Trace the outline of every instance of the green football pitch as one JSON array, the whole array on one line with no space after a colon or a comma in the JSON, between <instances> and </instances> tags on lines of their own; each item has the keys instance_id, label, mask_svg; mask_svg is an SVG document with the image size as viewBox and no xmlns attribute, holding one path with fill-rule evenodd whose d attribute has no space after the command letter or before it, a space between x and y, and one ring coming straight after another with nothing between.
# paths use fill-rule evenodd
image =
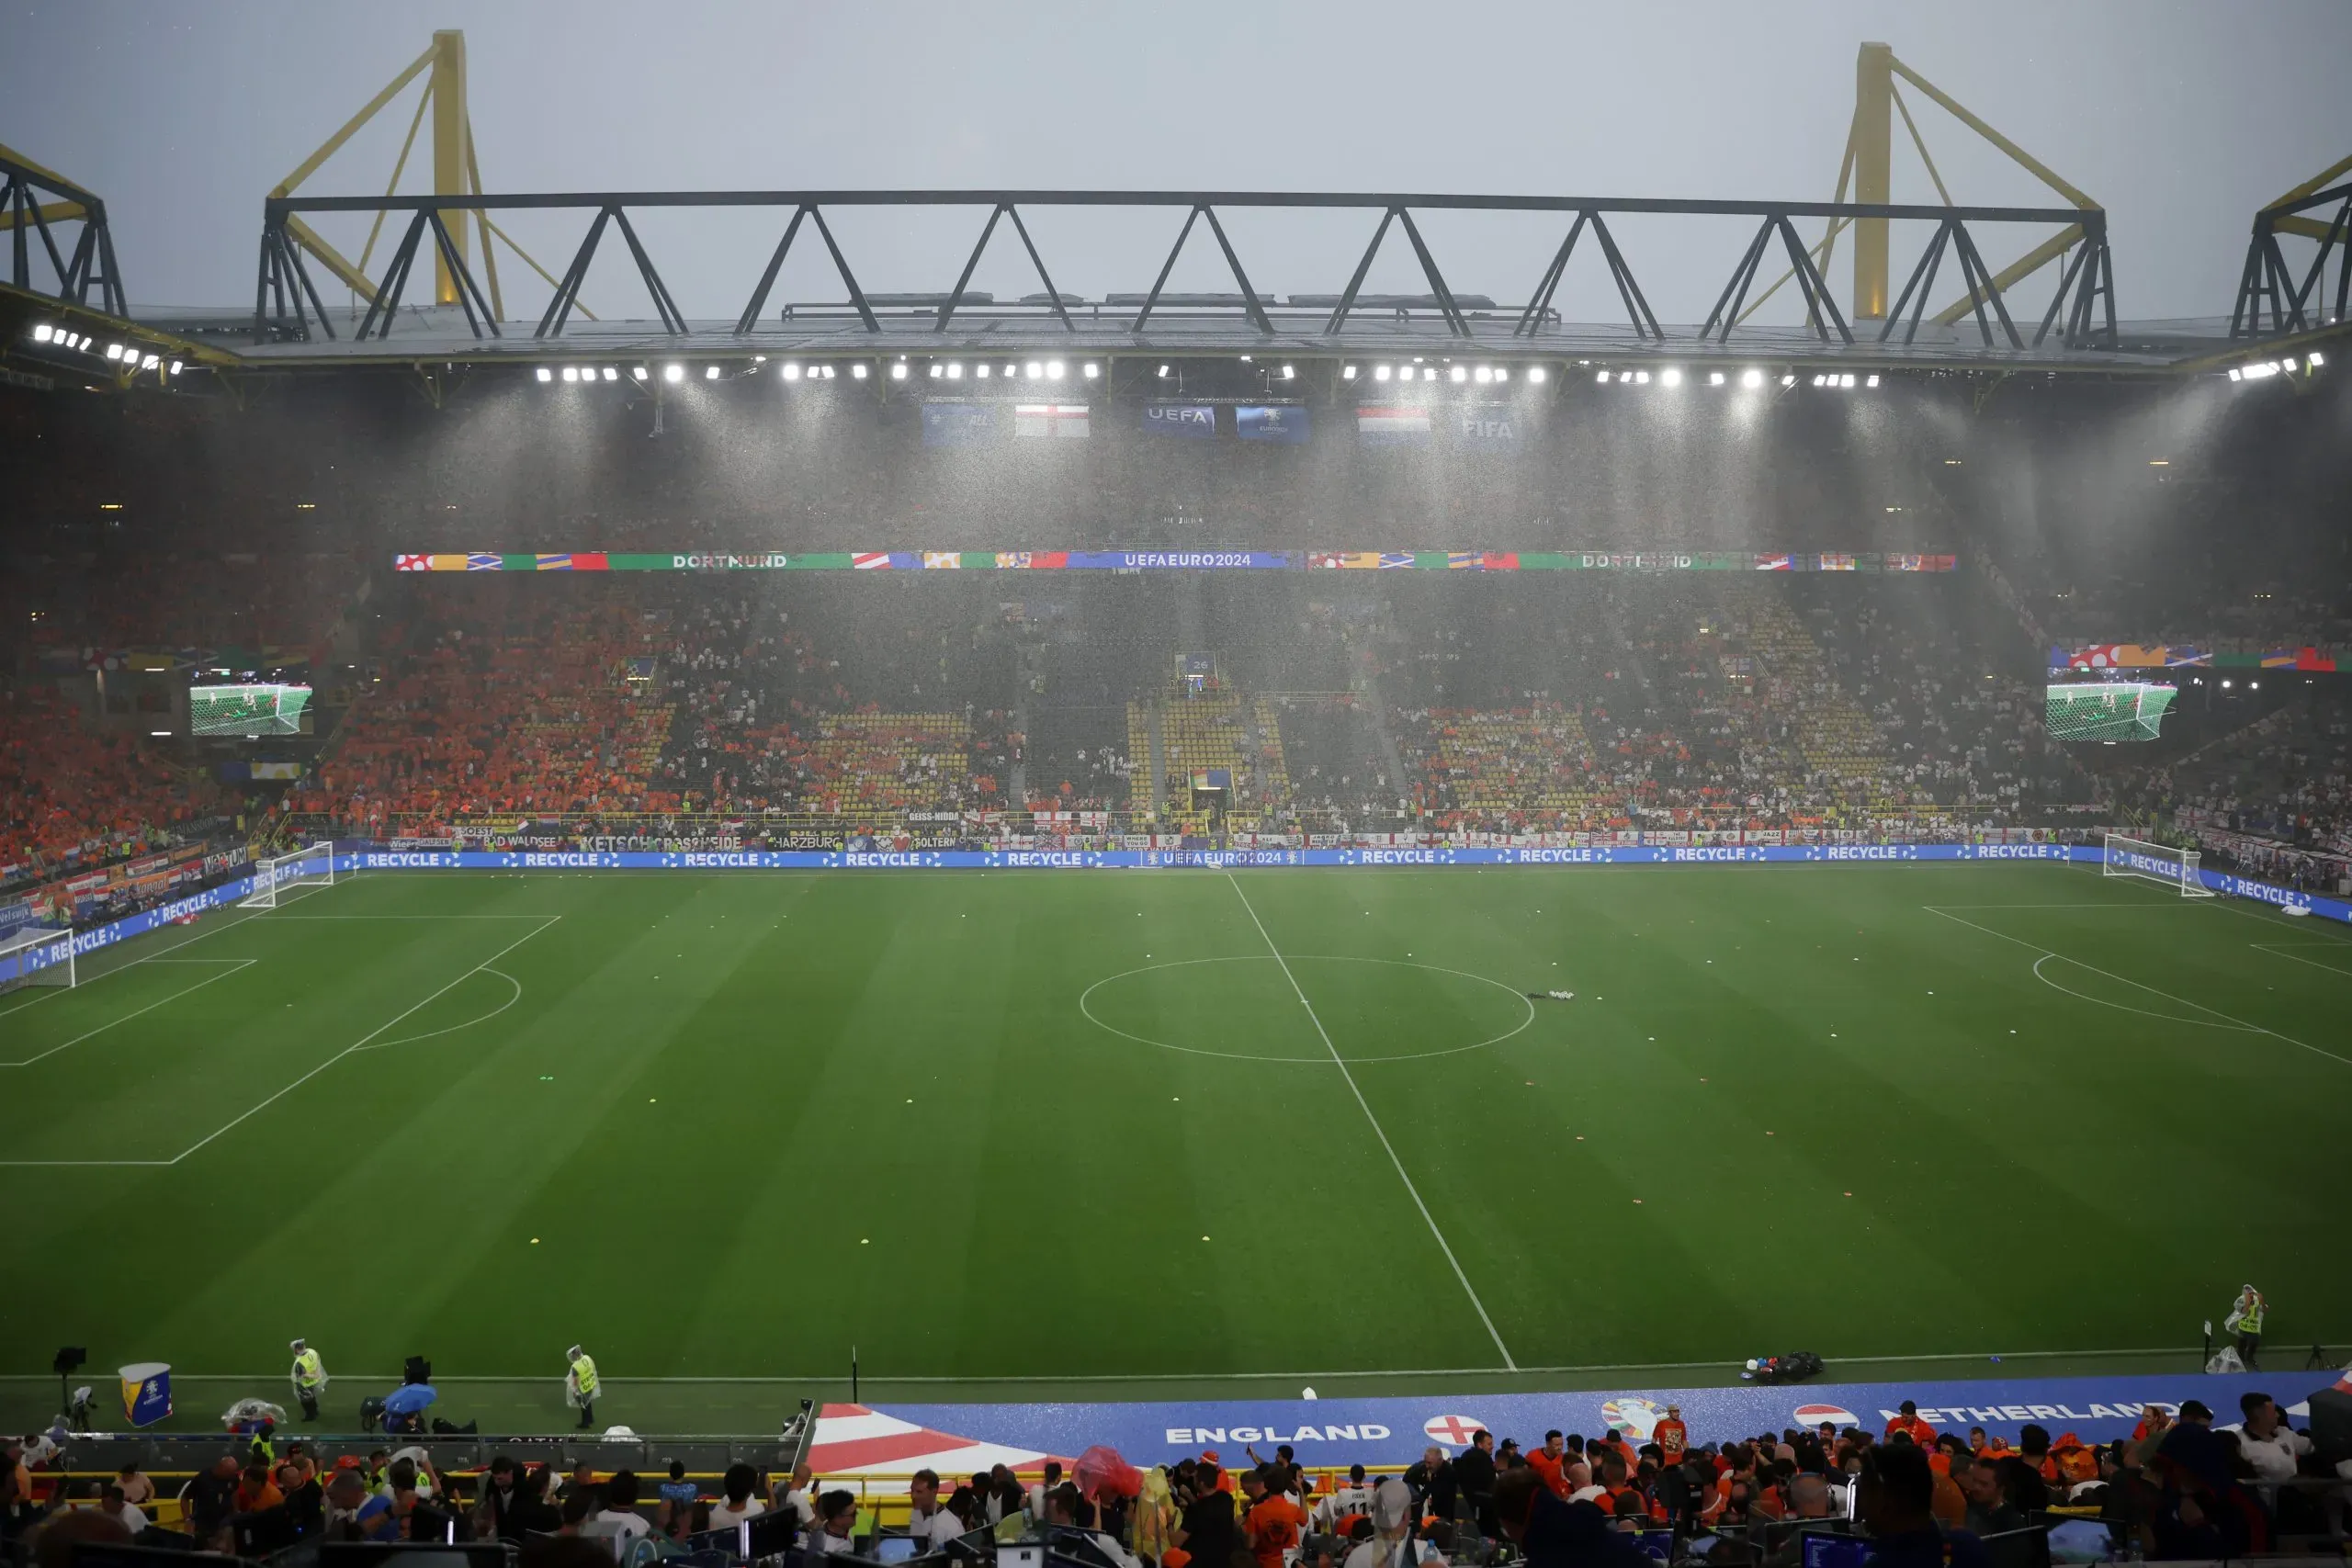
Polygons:
<instances>
[{"instance_id":1,"label":"green football pitch","mask_svg":"<svg viewBox=\"0 0 2352 1568\"><path fill-rule=\"evenodd\" d=\"M11 1221L0 1320L0 1424L22 1429L54 1408L53 1348L85 1345L105 1393L118 1363L172 1362L187 1427L244 1393L283 1398L287 1340L300 1334L325 1352L338 1406L389 1386L407 1353L434 1359L449 1415L502 1425L560 1422L562 1350L585 1343L610 1385L598 1416L650 1431L767 1431L793 1396L843 1391L854 1350L867 1397L1092 1397L1571 1385L1577 1378L1715 1381L1749 1355L1810 1348L1847 1376L1962 1375L1990 1353L2040 1371L2191 1363L2199 1331L2247 1280L2267 1292L2278 1348L2352 1338L2352 1254L2339 1244L2352 1077L2352 936L2317 921L2047 863L1246 872L368 874L87 956L81 987L0 996L0 1154Z\"/></svg>"}]
</instances>

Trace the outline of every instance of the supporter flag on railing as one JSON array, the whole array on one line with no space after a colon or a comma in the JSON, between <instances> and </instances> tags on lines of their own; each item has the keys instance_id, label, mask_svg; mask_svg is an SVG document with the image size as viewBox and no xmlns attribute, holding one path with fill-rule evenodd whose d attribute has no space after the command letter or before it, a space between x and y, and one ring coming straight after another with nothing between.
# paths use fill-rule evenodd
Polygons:
<instances>
[{"instance_id":1,"label":"supporter flag on railing","mask_svg":"<svg viewBox=\"0 0 2352 1568\"><path fill-rule=\"evenodd\" d=\"M1818 569L1825 571L1851 571L1857 570L1856 558L1852 554L1825 552L1818 557Z\"/></svg>"},{"instance_id":2,"label":"supporter flag on railing","mask_svg":"<svg viewBox=\"0 0 2352 1568\"><path fill-rule=\"evenodd\" d=\"M1759 554L1755 558L1755 569L1758 570L1779 570L1783 571L1794 570L1794 558L1788 553L1776 554Z\"/></svg>"},{"instance_id":3,"label":"supporter flag on railing","mask_svg":"<svg viewBox=\"0 0 2352 1568\"><path fill-rule=\"evenodd\" d=\"M469 571L488 570L492 571L503 570L504 560L501 554L476 552L467 555L465 569Z\"/></svg>"},{"instance_id":4,"label":"supporter flag on railing","mask_svg":"<svg viewBox=\"0 0 2352 1568\"><path fill-rule=\"evenodd\" d=\"M922 563L924 570L959 570L964 562L961 552L941 551L924 551L922 555Z\"/></svg>"},{"instance_id":5,"label":"supporter flag on railing","mask_svg":"<svg viewBox=\"0 0 2352 1568\"><path fill-rule=\"evenodd\" d=\"M424 572L433 570L432 558L426 554L403 554L395 555L395 570L401 572Z\"/></svg>"},{"instance_id":6,"label":"supporter flag on railing","mask_svg":"<svg viewBox=\"0 0 2352 1568\"><path fill-rule=\"evenodd\" d=\"M889 570L892 565L890 552L853 552L851 559L853 568L856 570Z\"/></svg>"}]
</instances>

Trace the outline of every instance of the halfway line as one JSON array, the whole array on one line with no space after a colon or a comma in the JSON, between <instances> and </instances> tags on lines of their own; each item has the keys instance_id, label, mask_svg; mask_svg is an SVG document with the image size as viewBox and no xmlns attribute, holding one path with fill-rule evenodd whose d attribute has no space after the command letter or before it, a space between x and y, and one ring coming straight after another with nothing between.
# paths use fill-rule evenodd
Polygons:
<instances>
[{"instance_id":1,"label":"halfway line","mask_svg":"<svg viewBox=\"0 0 2352 1568\"><path fill-rule=\"evenodd\" d=\"M1228 870L1226 874L1260 934L1277 961L1383 1147L1504 1360L1506 1370L1516 1371L1518 1368L1488 1314L1348 1068L1283 956L1236 879Z\"/></svg>"}]
</instances>

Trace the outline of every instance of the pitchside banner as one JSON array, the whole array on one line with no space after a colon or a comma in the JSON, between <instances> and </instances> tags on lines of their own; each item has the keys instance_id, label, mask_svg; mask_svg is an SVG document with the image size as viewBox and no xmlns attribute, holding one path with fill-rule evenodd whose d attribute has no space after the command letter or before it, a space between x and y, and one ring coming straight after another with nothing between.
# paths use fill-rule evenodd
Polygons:
<instances>
[{"instance_id":1,"label":"pitchside banner","mask_svg":"<svg viewBox=\"0 0 2352 1568\"><path fill-rule=\"evenodd\" d=\"M2338 1377L2333 1370L2296 1373L2126 1375L1910 1383L1828 1383L1673 1389L1645 1385L1576 1393L1105 1404L893 1404L882 1410L829 1404L820 1418L808 1460L821 1472L906 1473L933 1458L974 1444L1062 1457L1104 1443L1136 1464L1168 1463L1209 1450L1292 1444L1304 1466L1402 1465L1418 1461L1431 1444L1457 1452L1481 1429L1532 1446L1550 1429L1618 1434L1637 1444L1648 1441L1669 1404L1679 1405L1694 1439L1708 1440L1827 1423L1880 1433L1908 1398L1933 1427L1964 1435L1972 1425L2015 1445L2028 1423L2093 1444L2128 1437L2150 1405L2174 1415L2188 1398L2202 1400L2224 1423L2235 1417L2241 1394L2256 1390L2274 1395L2297 1425L2308 1423L2310 1398ZM871 1438L877 1418L898 1429L891 1457L876 1456Z\"/></svg>"},{"instance_id":2,"label":"pitchside banner","mask_svg":"<svg viewBox=\"0 0 2352 1568\"><path fill-rule=\"evenodd\" d=\"M927 402L922 405L922 442L926 447L964 447L991 445L999 435L998 405L990 402L962 403Z\"/></svg>"},{"instance_id":3,"label":"pitchside banner","mask_svg":"<svg viewBox=\"0 0 2352 1568\"><path fill-rule=\"evenodd\" d=\"M346 840L333 851L337 872L456 869L1212 869L1309 866L1521 865L1996 860L2044 860L2101 864L2103 847L2048 844L1842 844L1792 846L1629 846L1575 848L1424 848L1062 851L996 851L476 852L395 849ZM253 892L254 878L246 876L74 934L72 951L78 956L241 900ZM2300 913L2352 924L2352 903L2206 870L2200 879L2214 891Z\"/></svg>"}]
</instances>

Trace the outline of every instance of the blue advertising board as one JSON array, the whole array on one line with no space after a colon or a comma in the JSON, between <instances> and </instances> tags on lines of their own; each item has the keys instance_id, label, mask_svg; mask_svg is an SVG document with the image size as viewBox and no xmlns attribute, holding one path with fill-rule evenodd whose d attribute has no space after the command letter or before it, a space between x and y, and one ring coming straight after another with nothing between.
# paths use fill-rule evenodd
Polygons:
<instances>
[{"instance_id":1,"label":"blue advertising board","mask_svg":"<svg viewBox=\"0 0 2352 1568\"><path fill-rule=\"evenodd\" d=\"M1214 440L1216 434L1216 404L1169 400L1155 400L1143 404L1141 417L1143 428L1148 434L1187 440Z\"/></svg>"},{"instance_id":2,"label":"blue advertising board","mask_svg":"<svg viewBox=\"0 0 2352 1568\"><path fill-rule=\"evenodd\" d=\"M1305 407L1293 405L1239 406L1235 409L1237 434L1240 440L1284 444L1304 444L1308 440L1310 426L1308 412Z\"/></svg>"}]
</instances>

